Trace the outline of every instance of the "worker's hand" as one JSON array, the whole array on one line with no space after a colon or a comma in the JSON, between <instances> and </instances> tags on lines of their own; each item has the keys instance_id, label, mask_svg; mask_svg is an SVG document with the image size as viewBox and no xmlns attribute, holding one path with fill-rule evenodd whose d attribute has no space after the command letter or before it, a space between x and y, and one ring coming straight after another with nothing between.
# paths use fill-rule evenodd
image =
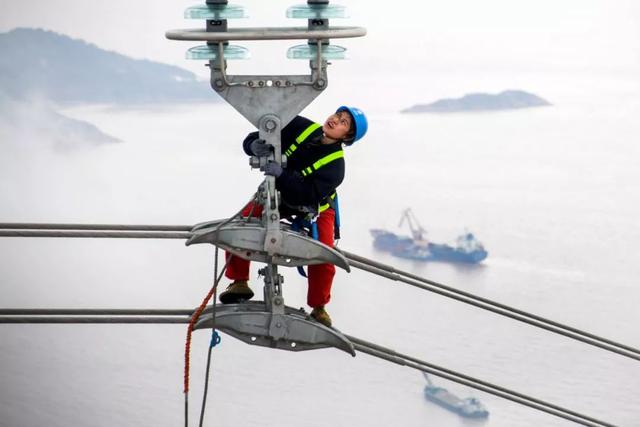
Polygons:
<instances>
[{"instance_id":1,"label":"worker's hand","mask_svg":"<svg viewBox=\"0 0 640 427\"><path fill-rule=\"evenodd\" d=\"M271 161L264 166L264 174L267 175L273 176L277 178L283 173L283 169L282 166L275 162Z\"/></svg>"},{"instance_id":2,"label":"worker's hand","mask_svg":"<svg viewBox=\"0 0 640 427\"><path fill-rule=\"evenodd\" d=\"M273 146L268 144L262 139L255 139L250 145L250 149L252 153L256 156L262 157L269 155L272 151Z\"/></svg>"}]
</instances>

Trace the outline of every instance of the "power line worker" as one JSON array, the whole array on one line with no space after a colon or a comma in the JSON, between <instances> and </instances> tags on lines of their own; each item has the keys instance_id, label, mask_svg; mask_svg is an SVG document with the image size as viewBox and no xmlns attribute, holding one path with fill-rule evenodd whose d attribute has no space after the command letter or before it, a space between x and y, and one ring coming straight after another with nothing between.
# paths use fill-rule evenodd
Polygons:
<instances>
[{"instance_id":1,"label":"power line worker","mask_svg":"<svg viewBox=\"0 0 640 427\"><path fill-rule=\"evenodd\" d=\"M342 145L350 146L364 136L369 125L363 111L353 107L342 106L321 125L301 116L296 117L282 129L281 136L282 151L288 157L285 168L274 162L269 162L264 169L264 174L276 177L276 187L281 193L280 213L283 218L294 218L294 224L304 218L314 218L317 231L317 239L329 247L334 247L334 238L339 238L339 216L336 189L344 180L345 168ZM310 316L324 325L331 326L331 319L325 308L330 300L330 293L335 271L334 264L308 265L308 285L307 304L313 309ZM250 262L227 253L226 277L233 281L220 296L220 301L225 304L235 303L252 298L254 294L248 285ZM260 139L258 132L252 132L244 139L243 146L246 155L264 156L272 152L273 147ZM242 215L260 217L263 207L252 202L244 208Z\"/></svg>"}]
</instances>

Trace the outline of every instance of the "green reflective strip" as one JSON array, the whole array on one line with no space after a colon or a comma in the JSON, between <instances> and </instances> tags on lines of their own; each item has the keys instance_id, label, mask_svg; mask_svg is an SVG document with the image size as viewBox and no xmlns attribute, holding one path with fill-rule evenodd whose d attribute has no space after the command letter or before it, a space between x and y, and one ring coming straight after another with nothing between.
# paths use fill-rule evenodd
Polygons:
<instances>
[{"instance_id":1,"label":"green reflective strip","mask_svg":"<svg viewBox=\"0 0 640 427\"><path fill-rule=\"evenodd\" d=\"M288 158L297 148L298 147L294 144L292 144L285 152Z\"/></svg>"},{"instance_id":2,"label":"green reflective strip","mask_svg":"<svg viewBox=\"0 0 640 427\"><path fill-rule=\"evenodd\" d=\"M326 156L320 159L313 164L313 169L317 170L326 165L340 158L343 158L343 152L344 151L340 150Z\"/></svg>"},{"instance_id":3,"label":"green reflective strip","mask_svg":"<svg viewBox=\"0 0 640 427\"><path fill-rule=\"evenodd\" d=\"M296 142L299 144L303 142L307 137L317 129L321 127L321 125L317 123L314 123L309 126L296 138Z\"/></svg>"},{"instance_id":4,"label":"green reflective strip","mask_svg":"<svg viewBox=\"0 0 640 427\"><path fill-rule=\"evenodd\" d=\"M297 145L303 143L308 137L311 134L316 130L322 126L316 123L313 123L304 130L296 139L296 143L292 144L285 152L285 156L289 157L296 151Z\"/></svg>"},{"instance_id":5,"label":"green reflective strip","mask_svg":"<svg viewBox=\"0 0 640 427\"><path fill-rule=\"evenodd\" d=\"M319 211L317 212L321 213L328 209L331 206L329 205L331 204L327 203L319 206ZM330 197L333 201L337 195L337 194L335 191Z\"/></svg>"},{"instance_id":6,"label":"green reflective strip","mask_svg":"<svg viewBox=\"0 0 640 427\"><path fill-rule=\"evenodd\" d=\"M317 170L326 165L340 158L344 157L343 150L339 150L322 158L317 161L310 167L305 168L301 172L304 177L308 176L315 170Z\"/></svg>"}]
</instances>

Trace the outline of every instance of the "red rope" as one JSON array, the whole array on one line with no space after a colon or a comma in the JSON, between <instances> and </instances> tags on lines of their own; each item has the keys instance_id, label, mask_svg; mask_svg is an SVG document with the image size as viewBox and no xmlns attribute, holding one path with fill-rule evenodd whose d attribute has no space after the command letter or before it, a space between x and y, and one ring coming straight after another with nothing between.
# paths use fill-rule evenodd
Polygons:
<instances>
[{"instance_id":1,"label":"red rope","mask_svg":"<svg viewBox=\"0 0 640 427\"><path fill-rule=\"evenodd\" d=\"M186 394L189 390L189 381L190 359L190 354L191 338L194 326L202 312L204 311L208 302L214 294L216 288L214 285L211 289L199 307L194 313L188 326L187 336L185 346L185 356L184 379L184 387L183 392Z\"/></svg>"}]
</instances>

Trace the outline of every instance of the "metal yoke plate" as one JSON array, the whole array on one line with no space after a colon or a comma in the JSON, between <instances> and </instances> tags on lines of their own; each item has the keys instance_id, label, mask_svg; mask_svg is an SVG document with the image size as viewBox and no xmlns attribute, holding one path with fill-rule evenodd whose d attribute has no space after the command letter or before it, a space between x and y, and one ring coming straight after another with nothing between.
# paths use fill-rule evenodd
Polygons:
<instances>
[{"instance_id":1,"label":"metal yoke plate","mask_svg":"<svg viewBox=\"0 0 640 427\"><path fill-rule=\"evenodd\" d=\"M326 67L321 67L320 75L315 79L316 85L312 79L316 72L311 75L240 75L226 76L222 71L215 68L212 60L211 86L217 92L244 117L252 123L256 128L260 129L260 120L265 116L271 114L279 118L281 127L285 126L320 94L327 85Z\"/></svg>"}]
</instances>

